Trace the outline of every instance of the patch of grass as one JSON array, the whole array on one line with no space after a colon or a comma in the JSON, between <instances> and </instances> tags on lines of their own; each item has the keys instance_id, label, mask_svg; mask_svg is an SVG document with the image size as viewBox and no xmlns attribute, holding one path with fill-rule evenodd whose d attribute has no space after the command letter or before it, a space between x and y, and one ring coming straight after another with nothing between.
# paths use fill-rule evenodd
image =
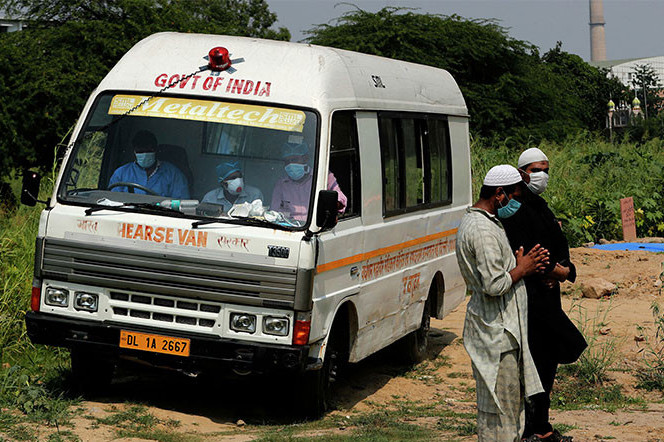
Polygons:
<instances>
[{"instance_id":1,"label":"patch of grass","mask_svg":"<svg viewBox=\"0 0 664 442\"><path fill-rule=\"evenodd\" d=\"M68 366L66 362L58 351L47 351L40 347L25 353L14 365L6 364L0 371L0 406L19 411L26 420L57 428L68 425L71 416L70 407L78 402L78 398L70 397L65 379L68 372Z\"/></svg>"},{"instance_id":2,"label":"patch of grass","mask_svg":"<svg viewBox=\"0 0 664 442\"><path fill-rule=\"evenodd\" d=\"M440 384L442 380L436 373L438 366L436 366L436 361L433 362L426 360L416 365L409 370L405 372L403 376L409 379L421 381L428 385ZM443 362L444 365L447 362Z\"/></svg>"},{"instance_id":3,"label":"patch of grass","mask_svg":"<svg viewBox=\"0 0 664 442\"><path fill-rule=\"evenodd\" d=\"M140 431L154 427L160 420L148 412L147 407L140 405L129 405L126 409L121 411L116 408L118 407L111 407L111 415L101 418L96 418L98 423L111 426L119 427L123 429Z\"/></svg>"},{"instance_id":4,"label":"patch of grass","mask_svg":"<svg viewBox=\"0 0 664 442\"><path fill-rule=\"evenodd\" d=\"M436 369L443 367L448 367L448 368L452 367L452 365L450 361L450 357L446 355L438 355L433 361L433 367Z\"/></svg>"},{"instance_id":5,"label":"patch of grass","mask_svg":"<svg viewBox=\"0 0 664 442\"><path fill-rule=\"evenodd\" d=\"M156 428L158 429L147 429L135 430L123 429L116 432L118 438L133 438L164 442L196 442L205 440L201 437L189 434L177 433L168 430Z\"/></svg>"},{"instance_id":6,"label":"patch of grass","mask_svg":"<svg viewBox=\"0 0 664 442\"><path fill-rule=\"evenodd\" d=\"M561 434L565 434L570 431L579 428L578 426L565 424L554 424L553 427L554 429L559 431Z\"/></svg>"},{"instance_id":7,"label":"patch of grass","mask_svg":"<svg viewBox=\"0 0 664 442\"><path fill-rule=\"evenodd\" d=\"M464 379L473 377L472 376L472 375L466 373L460 372L452 372L447 374L448 377L451 378L455 379L456 378L464 378Z\"/></svg>"},{"instance_id":8,"label":"patch of grass","mask_svg":"<svg viewBox=\"0 0 664 442\"><path fill-rule=\"evenodd\" d=\"M623 392L620 385L606 383L600 384L592 384L587 382L583 379L576 377L572 367L568 366L564 366L559 371L557 381L551 395L551 408L565 410L571 410L591 408L612 412L618 409L632 407L645 407L645 400L641 398L634 398L626 396Z\"/></svg>"},{"instance_id":9,"label":"patch of grass","mask_svg":"<svg viewBox=\"0 0 664 442\"><path fill-rule=\"evenodd\" d=\"M134 438L159 441L162 442L195 442L203 439L199 436L177 432L173 430L181 425L179 421L171 419L166 420L162 420L149 413L147 407L143 405L130 404L123 411L114 406L109 409L112 414L102 418L94 418L96 426L103 425L114 427L118 438Z\"/></svg>"},{"instance_id":10,"label":"patch of grass","mask_svg":"<svg viewBox=\"0 0 664 442\"><path fill-rule=\"evenodd\" d=\"M80 438L72 432L68 430L64 431L60 431L50 434L48 440L50 442L81 442Z\"/></svg>"},{"instance_id":11,"label":"patch of grass","mask_svg":"<svg viewBox=\"0 0 664 442\"><path fill-rule=\"evenodd\" d=\"M35 440L36 436L34 430L25 425L21 424L22 425L16 425L9 428L4 433L12 439L10 440L23 441L31 441Z\"/></svg>"}]
</instances>

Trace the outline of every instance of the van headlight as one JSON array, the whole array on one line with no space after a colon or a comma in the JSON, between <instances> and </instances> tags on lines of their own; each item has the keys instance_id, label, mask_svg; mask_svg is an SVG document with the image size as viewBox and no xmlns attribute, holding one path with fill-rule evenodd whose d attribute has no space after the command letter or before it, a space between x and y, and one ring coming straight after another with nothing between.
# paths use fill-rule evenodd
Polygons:
<instances>
[{"instance_id":1,"label":"van headlight","mask_svg":"<svg viewBox=\"0 0 664 442\"><path fill-rule=\"evenodd\" d=\"M281 318L266 316L263 321L263 332L266 334L278 336L287 336L289 332L289 322L288 318Z\"/></svg>"},{"instance_id":2,"label":"van headlight","mask_svg":"<svg viewBox=\"0 0 664 442\"><path fill-rule=\"evenodd\" d=\"M76 310L81 310L91 312L96 312L98 309L98 295L84 292L76 292L75 295L74 306Z\"/></svg>"},{"instance_id":3,"label":"van headlight","mask_svg":"<svg viewBox=\"0 0 664 442\"><path fill-rule=\"evenodd\" d=\"M256 330L256 317L257 316L243 313L232 313L230 317L230 328L233 330L238 332L251 333L253 334Z\"/></svg>"},{"instance_id":4,"label":"van headlight","mask_svg":"<svg viewBox=\"0 0 664 442\"><path fill-rule=\"evenodd\" d=\"M52 306L63 307L67 307L69 299L69 291L65 289L59 288L49 287L46 289L45 304Z\"/></svg>"}]
</instances>

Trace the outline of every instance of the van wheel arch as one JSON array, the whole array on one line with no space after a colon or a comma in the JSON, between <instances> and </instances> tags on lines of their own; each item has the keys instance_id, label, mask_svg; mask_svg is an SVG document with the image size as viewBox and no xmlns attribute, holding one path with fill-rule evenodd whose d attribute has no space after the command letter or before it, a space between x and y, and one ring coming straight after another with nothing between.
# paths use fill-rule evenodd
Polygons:
<instances>
[{"instance_id":1,"label":"van wheel arch","mask_svg":"<svg viewBox=\"0 0 664 442\"><path fill-rule=\"evenodd\" d=\"M445 285L444 277L441 271L436 271L432 279L428 295L431 309L430 311L431 317L434 317L438 319L442 319L444 301Z\"/></svg>"},{"instance_id":2,"label":"van wheel arch","mask_svg":"<svg viewBox=\"0 0 664 442\"><path fill-rule=\"evenodd\" d=\"M339 306L333 320L328 334L326 347L323 358L323 364L321 369L305 373L300 386L300 397L305 417L314 418L319 418L332 407L333 384L340 378L345 366L348 362L351 347L354 343L357 330L357 314L354 304L348 301Z\"/></svg>"}]
</instances>

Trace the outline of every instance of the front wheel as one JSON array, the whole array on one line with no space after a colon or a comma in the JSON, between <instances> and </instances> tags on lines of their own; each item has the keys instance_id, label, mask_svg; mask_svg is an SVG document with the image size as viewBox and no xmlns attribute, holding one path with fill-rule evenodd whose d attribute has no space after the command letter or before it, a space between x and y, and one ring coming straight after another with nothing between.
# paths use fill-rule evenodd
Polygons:
<instances>
[{"instance_id":1,"label":"front wheel","mask_svg":"<svg viewBox=\"0 0 664 442\"><path fill-rule=\"evenodd\" d=\"M333 386L337 380L340 372L347 360L340 337L339 333L335 333L330 336L325 354L325 359L321 369L305 373L300 392L303 415L309 418L318 418L331 408L332 402L332 394Z\"/></svg>"},{"instance_id":2,"label":"front wheel","mask_svg":"<svg viewBox=\"0 0 664 442\"><path fill-rule=\"evenodd\" d=\"M407 335L401 339L399 349L400 355L404 362L408 364L416 364L423 361L427 355L428 341L428 335L430 328L430 315L431 307L430 298L427 298L424 304L420 327Z\"/></svg>"},{"instance_id":3,"label":"front wheel","mask_svg":"<svg viewBox=\"0 0 664 442\"><path fill-rule=\"evenodd\" d=\"M109 389L115 369L115 362L98 353L89 351L84 348L73 348L71 351L71 364L72 382L74 387L77 392L85 395L98 395Z\"/></svg>"}]
</instances>

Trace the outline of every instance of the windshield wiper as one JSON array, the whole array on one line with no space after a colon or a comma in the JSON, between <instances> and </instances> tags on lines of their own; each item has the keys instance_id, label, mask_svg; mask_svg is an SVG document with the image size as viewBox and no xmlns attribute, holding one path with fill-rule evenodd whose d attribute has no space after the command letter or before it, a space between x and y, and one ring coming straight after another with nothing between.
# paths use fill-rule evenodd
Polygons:
<instances>
[{"instance_id":1,"label":"windshield wiper","mask_svg":"<svg viewBox=\"0 0 664 442\"><path fill-rule=\"evenodd\" d=\"M285 226L280 224L271 222L263 219L258 218L246 217L233 217L229 218L210 219L197 221L192 223L192 228L197 228L201 226L216 223L221 223L228 222L234 224L250 225L254 226L267 227L285 230L288 230L289 226Z\"/></svg>"},{"instance_id":2,"label":"windshield wiper","mask_svg":"<svg viewBox=\"0 0 664 442\"><path fill-rule=\"evenodd\" d=\"M185 217L186 215L178 210L168 207L164 206L160 206L150 203L137 203L127 202L120 205L102 205L98 204L92 207L88 208L85 212L86 216L98 211L107 209L110 210L116 210L120 208L126 208L147 209L151 211L164 212L166 213L177 214L178 216Z\"/></svg>"}]
</instances>

